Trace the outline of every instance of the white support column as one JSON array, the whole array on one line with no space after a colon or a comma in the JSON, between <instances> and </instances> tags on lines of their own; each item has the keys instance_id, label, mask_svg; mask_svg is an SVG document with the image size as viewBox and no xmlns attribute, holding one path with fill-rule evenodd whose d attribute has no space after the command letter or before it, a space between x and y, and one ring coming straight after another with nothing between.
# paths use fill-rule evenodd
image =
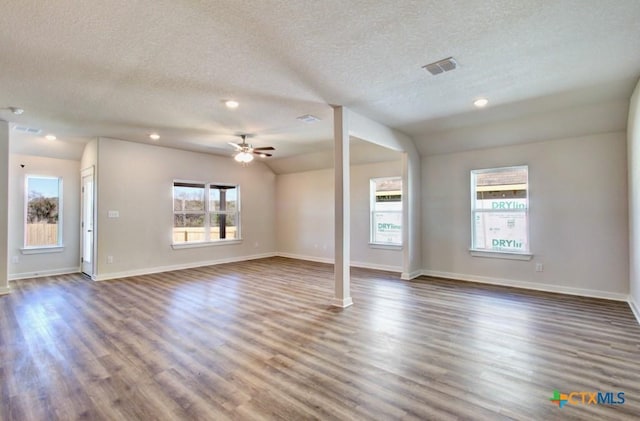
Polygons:
<instances>
[{"instance_id":1,"label":"white support column","mask_svg":"<svg viewBox=\"0 0 640 421\"><path fill-rule=\"evenodd\" d=\"M9 293L8 274L8 206L9 200L8 195L9 173L9 123L5 121L0 120L0 295Z\"/></svg>"},{"instance_id":2,"label":"white support column","mask_svg":"<svg viewBox=\"0 0 640 421\"><path fill-rule=\"evenodd\" d=\"M334 268L335 284L335 296L333 302L333 306L344 308L353 304L350 292L350 172L349 141L348 110L341 106L335 106L334 111L334 161L335 205L335 264Z\"/></svg>"}]
</instances>

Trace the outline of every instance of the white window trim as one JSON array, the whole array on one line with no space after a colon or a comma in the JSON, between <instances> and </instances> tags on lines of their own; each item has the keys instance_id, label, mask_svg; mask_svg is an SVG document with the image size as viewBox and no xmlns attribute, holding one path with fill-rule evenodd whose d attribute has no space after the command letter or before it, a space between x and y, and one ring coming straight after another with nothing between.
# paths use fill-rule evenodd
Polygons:
<instances>
[{"instance_id":1,"label":"white window trim","mask_svg":"<svg viewBox=\"0 0 640 421\"><path fill-rule=\"evenodd\" d=\"M23 246L20 250L22 254L29 254L52 253L64 251L63 238L63 178L58 176L30 174L26 174L24 181L24 188L23 227ZM29 195L29 178L55 179L58 180L58 220L57 245L38 245L30 246L26 244L27 240L27 222Z\"/></svg>"},{"instance_id":2,"label":"white window trim","mask_svg":"<svg viewBox=\"0 0 640 421\"><path fill-rule=\"evenodd\" d=\"M533 258L533 254L527 253L518 253L503 251L492 251L473 249L469 249L470 255L475 257L490 258L504 259L511 260L517 260L528 261Z\"/></svg>"},{"instance_id":3,"label":"white window trim","mask_svg":"<svg viewBox=\"0 0 640 421\"><path fill-rule=\"evenodd\" d=\"M392 243L377 242L373 241L373 214L375 211L375 195L376 191L375 184L375 180L392 179L399 179L404 185L404 181L401 176L388 176L386 177L374 177L369 180L370 186L370 190L369 199L370 203L369 210L369 247L373 249L402 250L404 243L404 235L402 236L400 244ZM405 211L405 199L402 193L401 194L402 211L399 212L403 215ZM402 234L404 234L404 230L403 230Z\"/></svg>"},{"instance_id":4,"label":"white window trim","mask_svg":"<svg viewBox=\"0 0 640 421\"><path fill-rule=\"evenodd\" d=\"M37 254L56 253L60 253L64 251L64 245L59 245L57 246L44 246L24 247L20 249L21 254L26 255Z\"/></svg>"},{"instance_id":5,"label":"white window trim","mask_svg":"<svg viewBox=\"0 0 640 421\"><path fill-rule=\"evenodd\" d=\"M370 242L368 246L372 249L376 249L395 250L401 250L403 249L403 245L390 244L380 243L376 243Z\"/></svg>"},{"instance_id":6,"label":"white window trim","mask_svg":"<svg viewBox=\"0 0 640 421\"><path fill-rule=\"evenodd\" d=\"M531 260L533 256L530 245L530 222L529 218L530 202L530 192L528 172L528 164L510 166L489 168L485 169L471 170L470 174L471 216L470 214L471 226L471 246L469 250L472 257L495 258L511 260L520 260L527 261ZM475 182L475 174L486 172L493 172L497 170L515 169L518 168L527 168L527 206L524 211L503 209L502 212L524 212L527 217L527 242L528 250L522 252L510 251L503 251L495 249L477 249L473 247L475 239L475 219L474 217L476 212L490 212L493 210L475 210L475 203L477 192Z\"/></svg>"},{"instance_id":7,"label":"white window trim","mask_svg":"<svg viewBox=\"0 0 640 421\"><path fill-rule=\"evenodd\" d=\"M204 211L200 211L204 214L204 227L205 237L208 238L210 234L209 228L210 226L210 215L215 214L225 213L228 214L237 214L237 230L236 232L237 238L227 239L221 239L175 243L172 236L171 246L174 250L215 246L239 244L242 243L241 202L241 192L239 184L211 182L205 182L189 180L173 180L171 187L172 189L172 208L173 206L175 183L181 183L198 184L204 186ZM212 211L209 209L210 203L209 197L210 185L234 187L236 190L236 203L237 209L235 213L226 212ZM175 227L174 225L176 210L172 210L172 232ZM192 213L201 213L195 211Z\"/></svg>"}]
</instances>

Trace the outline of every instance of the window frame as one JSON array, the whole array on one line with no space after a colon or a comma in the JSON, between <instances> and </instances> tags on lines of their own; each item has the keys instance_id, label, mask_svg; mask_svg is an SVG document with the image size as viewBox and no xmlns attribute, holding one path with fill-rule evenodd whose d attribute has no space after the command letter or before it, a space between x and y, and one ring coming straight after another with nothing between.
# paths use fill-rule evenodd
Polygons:
<instances>
[{"instance_id":1,"label":"window frame","mask_svg":"<svg viewBox=\"0 0 640 421\"><path fill-rule=\"evenodd\" d=\"M23 246L20 250L22 254L33 254L61 252L64 250L63 223L64 208L63 207L63 177L52 175L26 174L24 181L24 195L23 218ZM30 179L38 179L57 180L58 183L57 196L58 201L57 206L57 238L56 244L46 245L47 244L35 245L27 245L28 234L29 192L30 194L29 183Z\"/></svg>"},{"instance_id":2,"label":"window frame","mask_svg":"<svg viewBox=\"0 0 640 421\"><path fill-rule=\"evenodd\" d=\"M470 201L471 245L469 249L472 256L481 257L491 257L516 260L530 260L532 257L530 239L530 198L529 165L515 165L513 166L498 167L470 170ZM481 174L501 172L506 172L510 170L522 170L526 170L526 180L525 187L526 191L525 204L525 208L505 209L501 208L493 209L476 209L476 203L478 191L477 188L477 175ZM526 242L526 248L521 251L509 249L504 250L497 248L476 248L476 215L479 213L517 214L524 214Z\"/></svg>"},{"instance_id":3,"label":"window frame","mask_svg":"<svg viewBox=\"0 0 640 421\"><path fill-rule=\"evenodd\" d=\"M404 242L403 228L402 227L404 208L404 202L402 185L403 181L402 176L387 176L385 177L374 177L369 179L369 184L370 188L369 195L369 244L370 248L390 249L395 250L402 249ZM375 241L375 220L374 213L383 212L396 213L400 215L400 242L387 242ZM400 198L399 202L401 207L400 211L384 211L376 210L377 184L379 180L385 180L398 181L401 183L400 192Z\"/></svg>"},{"instance_id":4,"label":"window frame","mask_svg":"<svg viewBox=\"0 0 640 421\"><path fill-rule=\"evenodd\" d=\"M182 180L174 180L172 184L172 216L171 247L175 249L200 247L239 243L242 241L241 234L241 193L239 184ZM203 223L204 239L181 242L175 242L174 238L176 226L174 217L178 214L201 214L203 217ZM175 208L175 187L181 184L185 186L199 187L203 188L203 211L177 211ZM236 189L236 210L232 212L222 212L211 209L211 191L215 186L222 186ZM212 215L218 215L223 213L226 215L235 215L236 223L236 233L235 238L222 238L211 239L211 233L212 226L211 221Z\"/></svg>"},{"instance_id":5,"label":"window frame","mask_svg":"<svg viewBox=\"0 0 640 421\"><path fill-rule=\"evenodd\" d=\"M236 191L236 210L232 211L208 210L208 216L207 221L210 223L212 215L225 215L229 216L231 215L235 216L236 224L236 234L234 238L220 238L215 240L208 240L211 241L222 241L227 242L241 239L241 226L240 203L240 186L238 185L223 183L209 183L206 191L207 199L207 205L210 206L211 197L210 194L213 186L219 187L234 188ZM210 237L211 226L209 226L208 232ZM226 237L226 231L224 236Z\"/></svg>"}]
</instances>

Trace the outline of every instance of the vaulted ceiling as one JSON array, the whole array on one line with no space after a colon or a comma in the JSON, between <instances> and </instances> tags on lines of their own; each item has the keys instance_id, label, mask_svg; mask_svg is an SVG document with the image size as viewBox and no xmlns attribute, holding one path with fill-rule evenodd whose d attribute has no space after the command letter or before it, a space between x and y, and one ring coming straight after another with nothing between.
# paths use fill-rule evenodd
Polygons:
<instances>
[{"instance_id":1,"label":"vaulted ceiling","mask_svg":"<svg viewBox=\"0 0 640 421\"><path fill-rule=\"evenodd\" d=\"M447 150L431 142L428 133L596 103L601 100L627 100L640 74L640 0L531 0L459 1L305 0L201 1L171 0L54 1L24 0L3 2L0 15L0 108L14 106L26 109L22 116L0 109L0 118L21 126L41 129L37 137L14 133L24 152L48 151L55 156L77 155L88 139L101 136L227 155L233 153L227 142L240 140L234 135L249 133L255 146L275 145L274 160L332 148L332 104L344 105L358 113L411 135L422 152ZM433 77L421 66L453 55L458 65L456 69ZM476 111L471 102L480 96L490 99L488 108ZM321 120L307 124L295 118L309 113ZM226 99L236 99L241 105L232 111L223 105ZM56 145L41 138L48 132L57 135ZM162 136L155 142L147 137L153 131Z\"/></svg>"}]
</instances>

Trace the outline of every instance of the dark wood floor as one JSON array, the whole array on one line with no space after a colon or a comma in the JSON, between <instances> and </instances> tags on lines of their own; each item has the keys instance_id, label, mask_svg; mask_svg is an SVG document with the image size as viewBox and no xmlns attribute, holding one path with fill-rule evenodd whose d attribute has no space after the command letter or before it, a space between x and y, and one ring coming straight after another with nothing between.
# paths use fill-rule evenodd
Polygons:
<instances>
[{"instance_id":1,"label":"dark wood floor","mask_svg":"<svg viewBox=\"0 0 640 421\"><path fill-rule=\"evenodd\" d=\"M426 278L406 282L387 272L353 269L352 282L354 306L344 310L329 307L333 292L332 266L280 258L267 259L95 283L77 274L13 282L11 294L0 298L0 420L145 419L289 419L479 419L599 419L637 419L640 415L640 328L626 303L549 294ZM555 388L563 393L586 391L625 392L624 405L567 405L560 409L549 401Z\"/></svg>"}]
</instances>

